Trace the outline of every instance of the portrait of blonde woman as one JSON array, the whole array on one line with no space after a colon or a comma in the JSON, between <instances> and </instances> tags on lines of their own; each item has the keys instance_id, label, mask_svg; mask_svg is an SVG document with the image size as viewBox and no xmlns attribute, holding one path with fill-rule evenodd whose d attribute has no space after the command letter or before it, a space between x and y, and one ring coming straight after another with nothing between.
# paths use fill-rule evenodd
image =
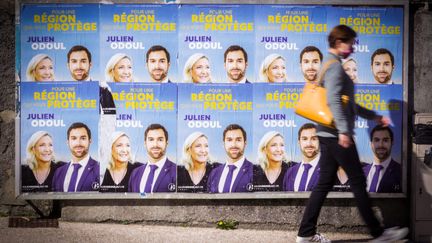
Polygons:
<instances>
[{"instance_id":1,"label":"portrait of blonde woman","mask_svg":"<svg viewBox=\"0 0 432 243\"><path fill-rule=\"evenodd\" d=\"M289 167L289 164L286 155L285 148L285 144L283 135L278 132L274 131L269 131L262 137L259 143L257 157L258 165L254 165L254 178L253 176L254 190L257 191L283 191L283 180L285 173Z\"/></svg>"},{"instance_id":2,"label":"portrait of blonde woman","mask_svg":"<svg viewBox=\"0 0 432 243\"><path fill-rule=\"evenodd\" d=\"M277 83L286 82L286 68L285 61L284 57L278 54L269 54L263 61L260 68L259 72L259 76L260 82Z\"/></svg>"},{"instance_id":3,"label":"portrait of blonde woman","mask_svg":"<svg viewBox=\"0 0 432 243\"><path fill-rule=\"evenodd\" d=\"M54 66L52 58L50 57L46 54L36 54L30 61L27 67L26 74L27 81L54 81L55 77L54 76Z\"/></svg>"},{"instance_id":4,"label":"portrait of blonde woman","mask_svg":"<svg viewBox=\"0 0 432 243\"><path fill-rule=\"evenodd\" d=\"M36 131L28 140L26 148L26 165L21 165L22 192L47 192L52 191L52 182L55 170L66 163L60 162L56 164L52 137L47 131Z\"/></svg>"},{"instance_id":5,"label":"portrait of blonde woman","mask_svg":"<svg viewBox=\"0 0 432 243\"><path fill-rule=\"evenodd\" d=\"M213 163L210 158L210 150L207 136L200 132L192 132L186 139L183 145L182 152L181 165L178 166L177 171L177 192L207 192L207 182L209 174L211 170L221 164L217 163Z\"/></svg>"},{"instance_id":6,"label":"portrait of blonde woman","mask_svg":"<svg viewBox=\"0 0 432 243\"><path fill-rule=\"evenodd\" d=\"M131 57L123 53L118 53L114 55L113 55L108 62L105 69L105 80L108 82L133 82L133 65Z\"/></svg>"},{"instance_id":7,"label":"portrait of blonde woman","mask_svg":"<svg viewBox=\"0 0 432 243\"><path fill-rule=\"evenodd\" d=\"M121 131L117 131L112 134L110 139L111 149L111 154L101 187L101 192L127 192L129 180L132 170L143 164L139 163L135 163L132 158L132 153L130 140L127 134Z\"/></svg>"},{"instance_id":8,"label":"portrait of blonde woman","mask_svg":"<svg viewBox=\"0 0 432 243\"><path fill-rule=\"evenodd\" d=\"M195 53L189 57L185 64L183 72L183 79L185 83L211 83L211 73L210 62L208 58L208 57L201 53Z\"/></svg>"},{"instance_id":9,"label":"portrait of blonde woman","mask_svg":"<svg viewBox=\"0 0 432 243\"><path fill-rule=\"evenodd\" d=\"M347 75L352 79L354 83L358 83L358 72L357 63L355 59L351 57L348 58L343 60L342 62L342 66Z\"/></svg>"}]
</instances>

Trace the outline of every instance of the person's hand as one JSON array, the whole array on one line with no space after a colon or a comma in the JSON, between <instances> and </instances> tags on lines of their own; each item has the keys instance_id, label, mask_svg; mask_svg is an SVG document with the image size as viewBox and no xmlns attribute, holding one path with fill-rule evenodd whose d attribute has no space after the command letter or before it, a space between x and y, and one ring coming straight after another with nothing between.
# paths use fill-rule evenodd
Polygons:
<instances>
[{"instance_id":1,"label":"person's hand","mask_svg":"<svg viewBox=\"0 0 432 243\"><path fill-rule=\"evenodd\" d=\"M352 144L352 141L351 136L350 136L346 134L341 134L343 133L339 134L338 139L338 144L343 147L345 148L349 148Z\"/></svg>"},{"instance_id":2,"label":"person's hand","mask_svg":"<svg viewBox=\"0 0 432 243\"><path fill-rule=\"evenodd\" d=\"M391 119L389 117L383 116L378 116L373 120L377 123L385 127L391 125L392 123Z\"/></svg>"}]
</instances>

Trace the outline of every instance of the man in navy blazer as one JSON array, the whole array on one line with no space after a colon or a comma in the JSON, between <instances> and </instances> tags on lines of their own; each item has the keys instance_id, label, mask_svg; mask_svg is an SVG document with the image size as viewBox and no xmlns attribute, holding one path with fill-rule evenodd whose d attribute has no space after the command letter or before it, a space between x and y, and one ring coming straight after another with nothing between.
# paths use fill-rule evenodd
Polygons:
<instances>
[{"instance_id":1,"label":"man in navy blazer","mask_svg":"<svg viewBox=\"0 0 432 243\"><path fill-rule=\"evenodd\" d=\"M230 83L238 84L241 83L250 83L246 77L246 72L248 64L248 56L246 51L241 46L235 45L231 45L233 46L228 47L224 54L224 67L227 73L228 81Z\"/></svg>"},{"instance_id":2,"label":"man in navy blazer","mask_svg":"<svg viewBox=\"0 0 432 243\"><path fill-rule=\"evenodd\" d=\"M379 192L394 193L401 192L401 185L402 169L400 164L391 158L391 151L393 143L393 138L394 138L392 130L387 126L377 125L372 130L370 134L371 148L374 154L374 159L373 163L363 167L363 170L367 179L367 188L368 192Z\"/></svg>"},{"instance_id":3,"label":"man in navy blazer","mask_svg":"<svg viewBox=\"0 0 432 243\"><path fill-rule=\"evenodd\" d=\"M168 132L161 124L150 124L144 132L146 150L148 155L148 162L143 165L138 167L132 171L129 181L129 192L143 192L147 193L160 192L175 192L176 188L176 165L166 157L166 150L168 143Z\"/></svg>"},{"instance_id":4,"label":"man in navy blazer","mask_svg":"<svg viewBox=\"0 0 432 243\"><path fill-rule=\"evenodd\" d=\"M168 73L170 66L170 55L168 51L165 47L158 45L154 45L147 50L146 57L146 64L149 75L152 83L171 83L168 77Z\"/></svg>"},{"instance_id":5,"label":"man in navy blazer","mask_svg":"<svg viewBox=\"0 0 432 243\"><path fill-rule=\"evenodd\" d=\"M296 164L288 169L285 175L283 183L283 191L312 191L318 182L320 168L319 167L319 160L320 156L318 135L317 137L316 132L316 126L311 123L306 123L298 130L298 143L300 147L302 154L302 159L301 163L294 163ZM305 181L302 184L302 178Z\"/></svg>"},{"instance_id":6,"label":"man in navy blazer","mask_svg":"<svg viewBox=\"0 0 432 243\"><path fill-rule=\"evenodd\" d=\"M227 162L213 169L209 174L208 183L209 192L214 193L241 192L251 192L253 189L252 183L253 173L253 164L244 157L244 152L246 145L246 132L242 127L236 124L231 124L226 127L223 133L223 138L224 146L227 156Z\"/></svg>"},{"instance_id":7,"label":"man in navy blazer","mask_svg":"<svg viewBox=\"0 0 432 243\"><path fill-rule=\"evenodd\" d=\"M53 178L53 191L62 192L95 191L98 191L100 183L99 178L100 174L99 167L99 162L91 158L88 152L91 142L91 130L83 123L78 122L73 124L68 128L67 135L68 138L67 143L71 152L72 157L70 162L62 166L55 171Z\"/></svg>"}]
</instances>

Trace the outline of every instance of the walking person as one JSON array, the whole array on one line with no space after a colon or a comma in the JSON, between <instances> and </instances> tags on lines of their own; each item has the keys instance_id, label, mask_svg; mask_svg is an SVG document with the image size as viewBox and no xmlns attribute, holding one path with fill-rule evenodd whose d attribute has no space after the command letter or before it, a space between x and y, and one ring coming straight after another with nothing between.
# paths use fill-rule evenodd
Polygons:
<instances>
[{"instance_id":1,"label":"walking person","mask_svg":"<svg viewBox=\"0 0 432 243\"><path fill-rule=\"evenodd\" d=\"M335 179L337 170L340 165L347 174L350 181L351 189L354 195L357 206L362 217L369 229L371 234L374 238L373 242L390 242L404 238L408 232L408 228L400 228L396 227L387 229L383 229L372 211L371 204L366 188L366 181L353 138L354 132L354 123L356 115L372 120L384 126L388 126L391 122L389 118L378 115L373 111L363 108L355 103L354 98L354 83L345 72L341 64L341 59L347 58L353 51L353 44L357 35L356 32L349 27L344 25L338 25L332 29L328 37L329 47L329 54L324 62L333 60L337 60L330 65L325 74L324 79L324 84L327 91L327 101L334 118L336 128L332 128L321 126L317 126L317 134L319 138L321 152L320 167L321 165L320 177L317 185L311 194L305 210L296 241L297 243L310 242L332 242L316 231L316 227L319 214L324 201L328 193L332 189ZM341 97L342 95L350 97L347 105L343 105Z\"/></svg>"}]
</instances>

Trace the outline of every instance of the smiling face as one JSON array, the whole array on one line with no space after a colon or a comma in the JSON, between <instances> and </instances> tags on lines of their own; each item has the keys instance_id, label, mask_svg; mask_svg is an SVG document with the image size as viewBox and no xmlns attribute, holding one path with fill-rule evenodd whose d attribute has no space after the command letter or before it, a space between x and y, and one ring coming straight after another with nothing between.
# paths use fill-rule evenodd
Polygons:
<instances>
[{"instance_id":1,"label":"smiling face","mask_svg":"<svg viewBox=\"0 0 432 243\"><path fill-rule=\"evenodd\" d=\"M34 75L35 81L54 81L54 69L52 61L48 58L45 58L39 62L36 66L33 72L34 72Z\"/></svg>"},{"instance_id":2,"label":"smiling face","mask_svg":"<svg viewBox=\"0 0 432 243\"><path fill-rule=\"evenodd\" d=\"M375 79L378 83L385 84L389 82L391 80L392 74L394 67L391 61L391 59L390 55L386 53L387 54L379 54L374 57L372 64L372 71Z\"/></svg>"},{"instance_id":3,"label":"smiling face","mask_svg":"<svg viewBox=\"0 0 432 243\"><path fill-rule=\"evenodd\" d=\"M357 78L358 76L357 65L355 61L351 60L349 61L348 61L343 64L343 68L344 70L347 74L354 82L358 82Z\"/></svg>"},{"instance_id":4,"label":"smiling face","mask_svg":"<svg viewBox=\"0 0 432 243\"><path fill-rule=\"evenodd\" d=\"M201 136L194 141L189 149L190 154L193 162L196 163L205 163L208 161L209 151L208 139L205 136Z\"/></svg>"},{"instance_id":5,"label":"smiling face","mask_svg":"<svg viewBox=\"0 0 432 243\"><path fill-rule=\"evenodd\" d=\"M191 73L192 81L195 83L208 83L210 80L211 71L210 70L210 66L209 62L207 58L202 58L195 62L191 69Z\"/></svg>"},{"instance_id":6,"label":"smiling face","mask_svg":"<svg viewBox=\"0 0 432 243\"><path fill-rule=\"evenodd\" d=\"M275 162L282 162L283 159L285 154L285 145L284 141L282 137L278 135L274 137L269 141L264 149L267 158L270 163Z\"/></svg>"},{"instance_id":7,"label":"smiling face","mask_svg":"<svg viewBox=\"0 0 432 243\"><path fill-rule=\"evenodd\" d=\"M120 137L112 144L112 157L114 162L119 163L126 163L130 160L131 156L131 150L129 138L124 135Z\"/></svg>"},{"instance_id":8,"label":"smiling face","mask_svg":"<svg viewBox=\"0 0 432 243\"><path fill-rule=\"evenodd\" d=\"M82 81L86 80L89 76L89 72L90 70L91 64L88 57L86 52L84 50L80 51L76 51L71 53L68 62L68 67L70 72L73 79L77 81Z\"/></svg>"},{"instance_id":9,"label":"smiling face","mask_svg":"<svg viewBox=\"0 0 432 243\"><path fill-rule=\"evenodd\" d=\"M72 156L74 162L77 162L83 159L88 154L91 141L88 134L86 129L82 127L83 128L76 128L71 130L68 139L68 145L71 152Z\"/></svg>"},{"instance_id":10,"label":"smiling face","mask_svg":"<svg viewBox=\"0 0 432 243\"><path fill-rule=\"evenodd\" d=\"M226 57L225 64L225 70L226 68L228 78L231 83L236 83L240 81L245 77L245 74L247 65L243 52L240 50L236 50L238 51L234 51L228 52Z\"/></svg>"},{"instance_id":11,"label":"smiling face","mask_svg":"<svg viewBox=\"0 0 432 243\"><path fill-rule=\"evenodd\" d=\"M315 127L310 129L306 129L302 130L301 135L300 133L299 143L301 151L303 155L303 159L306 163L311 161L318 155L319 151L319 142L317 134L316 136L316 131Z\"/></svg>"},{"instance_id":12,"label":"smiling face","mask_svg":"<svg viewBox=\"0 0 432 243\"><path fill-rule=\"evenodd\" d=\"M236 129L234 130L230 130L226 132L224 140L224 146L226 153L228 156L228 161L230 162L234 162L238 160L242 155L243 157L245 146L246 146L246 142L240 129Z\"/></svg>"},{"instance_id":13,"label":"smiling face","mask_svg":"<svg viewBox=\"0 0 432 243\"><path fill-rule=\"evenodd\" d=\"M132 80L132 74L133 72L132 67L132 63L130 59L125 57L126 58L122 58L114 67L112 71L113 73L113 78L115 82L131 82Z\"/></svg>"},{"instance_id":14,"label":"smiling face","mask_svg":"<svg viewBox=\"0 0 432 243\"><path fill-rule=\"evenodd\" d=\"M48 163L52 161L53 159L53 154L54 152L52 139L49 135L45 135L38 140L32 149L35 156L37 162L40 163Z\"/></svg>"},{"instance_id":15,"label":"smiling face","mask_svg":"<svg viewBox=\"0 0 432 243\"><path fill-rule=\"evenodd\" d=\"M272 62L269 66L266 72L267 72L267 74L269 82L273 83L274 82L285 82L286 80L286 68L284 59L278 58Z\"/></svg>"},{"instance_id":16,"label":"smiling face","mask_svg":"<svg viewBox=\"0 0 432 243\"><path fill-rule=\"evenodd\" d=\"M145 146L151 162L156 162L162 158L165 155L168 142L167 141L165 137L164 133L162 129L155 129L153 130L149 130L145 139Z\"/></svg>"},{"instance_id":17,"label":"smiling face","mask_svg":"<svg viewBox=\"0 0 432 243\"><path fill-rule=\"evenodd\" d=\"M311 52L305 52L302 57L301 62L301 70L306 81L315 81L317 77L318 72L321 66L321 62L319 54L316 50Z\"/></svg>"},{"instance_id":18,"label":"smiling face","mask_svg":"<svg viewBox=\"0 0 432 243\"><path fill-rule=\"evenodd\" d=\"M372 138L371 147L376 159L378 162L382 162L388 158L390 156L393 143L390 136L389 132L385 130L377 130L379 131L375 131Z\"/></svg>"},{"instance_id":19,"label":"smiling face","mask_svg":"<svg viewBox=\"0 0 432 243\"><path fill-rule=\"evenodd\" d=\"M148 71L153 82L161 82L167 77L170 64L168 61L166 54L163 50L158 50L160 51L153 51L149 53L149 56L147 61L147 65Z\"/></svg>"}]
</instances>

